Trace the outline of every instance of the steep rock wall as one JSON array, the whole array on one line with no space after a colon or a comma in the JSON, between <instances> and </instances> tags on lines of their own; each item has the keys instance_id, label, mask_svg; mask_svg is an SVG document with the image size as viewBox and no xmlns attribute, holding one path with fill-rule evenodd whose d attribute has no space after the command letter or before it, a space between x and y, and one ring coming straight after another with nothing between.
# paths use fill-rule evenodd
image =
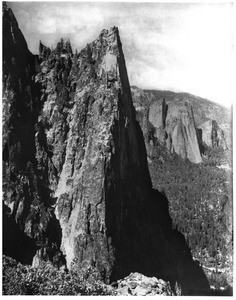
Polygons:
<instances>
[{"instance_id":1,"label":"steep rock wall","mask_svg":"<svg viewBox=\"0 0 236 300\"><path fill-rule=\"evenodd\" d=\"M176 93L168 91L150 90L142 90L134 86L130 88L131 90L136 112L136 117L143 131L148 156L152 158L155 147L155 137L167 147L169 151L175 152L185 159L186 157L193 162L200 162L199 151L202 155L204 149L203 143L209 147L213 147L220 146L226 150L231 148L232 139L230 119L230 111L224 107L205 99L192 95L184 93ZM168 125L163 126L163 114L166 107L168 110L165 118L169 119ZM175 144L172 141L172 135L174 135ZM176 134L181 138L176 140ZM163 99L165 99L165 106L163 106ZM172 129L174 132L170 133Z\"/></svg>"},{"instance_id":2,"label":"steep rock wall","mask_svg":"<svg viewBox=\"0 0 236 300\"><path fill-rule=\"evenodd\" d=\"M198 163L202 162L201 154L198 141L197 132L195 126L194 118L191 106L187 103L178 107L174 105L176 104L169 102L167 105L164 98L161 103L159 102L155 102L150 106L149 111L149 122L154 126L155 130L154 136L162 143L166 145L167 149L172 152L174 151L184 159L188 158L191 162Z\"/></svg>"},{"instance_id":3,"label":"steep rock wall","mask_svg":"<svg viewBox=\"0 0 236 300\"><path fill-rule=\"evenodd\" d=\"M49 259L57 263L65 263L69 269L72 263L79 268L90 265L96 267L105 281L112 281L127 275L132 271L138 271L148 275L170 280L172 287L177 281L181 286L184 294L201 293L208 290L209 286L200 267L192 259L190 251L182 235L172 228L172 223L168 211L168 201L161 193L153 190L147 166L145 146L141 130L136 120L122 48L117 27L102 31L98 39L84 48L79 54L72 54L70 43L61 40L52 52L40 43L39 58L30 55L25 42L11 11L4 8L4 20L5 48L3 57L4 65L5 124L4 132L4 201L10 210L4 216L11 219L6 224L14 223L33 244L29 257L36 266L43 259ZM26 57L26 61L17 58L17 49L23 45L22 55ZM15 77L15 70L12 66L12 60L21 73ZM15 30L20 37L19 41L14 42L15 35L10 34ZM5 239L5 253L9 248L9 241ZM32 69L27 70L28 59ZM19 83L23 77L26 83ZM24 253L18 259L24 260ZM13 191L17 185L17 192ZM31 97L27 96L30 90ZM5 227L4 232L10 229Z\"/></svg>"},{"instance_id":4,"label":"steep rock wall","mask_svg":"<svg viewBox=\"0 0 236 300\"><path fill-rule=\"evenodd\" d=\"M227 146L225 137L224 132L220 127L215 120L211 120L207 121L202 124L197 128L201 137L202 142L209 147L213 148L216 147L223 147L221 148L225 149L229 148Z\"/></svg>"},{"instance_id":5,"label":"steep rock wall","mask_svg":"<svg viewBox=\"0 0 236 300\"><path fill-rule=\"evenodd\" d=\"M28 50L27 45L12 11L4 3L3 8L3 199L4 203L3 216L3 250L5 254L15 257L20 261L30 263L34 257L36 263L39 255L43 259L57 260L57 257L62 255L60 250L61 230L58 220L55 218L54 211L52 207L53 200L50 194L49 185L49 179L45 168L52 168L53 166L47 156L41 155L42 160L37 160L39 153L37 149L39 138L37 131L37 121L39 112L41 109L41 83L35 83L34 78L38 57L32 55Z\"/></svg>"}]
</instances>

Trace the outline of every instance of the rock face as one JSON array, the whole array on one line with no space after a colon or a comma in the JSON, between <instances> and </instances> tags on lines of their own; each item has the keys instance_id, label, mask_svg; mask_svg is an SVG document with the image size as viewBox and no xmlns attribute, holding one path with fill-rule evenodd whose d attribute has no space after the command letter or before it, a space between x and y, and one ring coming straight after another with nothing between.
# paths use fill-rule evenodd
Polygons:
<instances>
[{"instance_id":1,"label":"rock face","mask_svg":"<svg viewBox=\"0 0 236 300\"><path fill-rule=\"evenodd\" d=\"M29 52L25 41L11 10L4 7L3 14L3 32L4 36L3 57L4 132L3 137L3 176L5 224L14 224L30 242L27 260L36 265L43 260L51 260L57 265L66 264L69 269L72 263L79 268L90 265L98 269L104 281L109 282L127 275L132 271L138 271L148 276L155 276L169 281L173 287L178 281L184 294L199 293L208 290L209 286L200 267L192 259L190 251L182 235L173 229L168 210L168 200L160 193L152 189L147 163L145 146L141 130L136 120L120 37L117 27L102 31L97 40L87 46L78 54L73 54L69 42L60 41L52 51L40 43L40 56L34 56ZM7 238L14 230L4 225L4 254L8 255L10 242L14 244L16 236L12 235L11 242ZM22 261L27 258L17 247L10 255Z\"/></svg>"},{"instance_id":2,"label":"rock face","mask_svg":"<svg viewBox=\"0 0 236 300\"><path fill-rule=\"evenodd\" d=\"M132 90L132 94L136 111L136 116L144 134L145 143L148 155L152 157L153 148L155 145L155 139L163 145L172 153L174 152L184 159L188 158L191 162L198 163L202 162L200 146L200 141L197 129L196 130L195 122L191 105L187 101L177 105L172 101L166 100L163 98L156 101L149 97L149 95L140 89L133 87Z\"/></svg>"},{"instance_id":3,"label":"rock face","mask_svg":"<svg viewBox=\"0 0 236 300\"><path fill-rule=\"evenodd\" d=\"M41 256L41 258L55 260L58 256L62 255L60 250L61 230L58 220L55 217L53 209L51 205L53 200L50 194L47 171L53 167L51 160L46 158L42 149L41 160L37 160L39 153L38 146L39 134L36 134L37 130L38 115L41 109L41 84L35 82L34 77L37 65L37 58L29 52L27 45L12 11L3 4L3 194L4 206L3 211L4 215L3 219L4 223L3 238L3 251L25 263L32 263L33 257Z\"/></svg>"},{"instance_id":4,"label":"rock face","mask_svg":"<svg viewBox=\"0 0 236 300\"><path fill-rule=\"evenodd\" d=\"M55 151L59 141L60 145L59 152L65 153L63 163L60 170L60 177L55 192L57 198L56 213L62 228L62 249L69 267L73 261L80 266L88 264L96 264L107 279L115 272L120 273L124 268L114 261L120 256L129 256L129 251L133 250L127 245L118 256L118 245L133 243L130 235L134 225L127 219L132 218L132 212L128 205L134 205L134 198L137 205L141 205L146 198L138 192L138 187L145 191L150 190L151 185L146 164L144 145L140 149L138 145L142 143L140 132L135 120L135 113L132 105L126 69L117 28L113 28L109 31L104 30L96 41L86 47L79 55L74 57L73 65L68 80L74 88L71 107L64 110L68 110L66 120L59 123L54 121L55 114L59 114L55 107L55 98L50 94L44 105L44 114L47 118L46 122L51 129L46 133L48 142ZM68 126L66 140L53 138L57 129L65 125L65 121ZM131 226L130 233L126 236L127 226ZM59 154L55 153L52 158L57 160ZM113 266L117 266L118 270L113 270ZM134 170L137 176L132 176ZM143 175L144 180L140 181Z\"/></svg>"},{"instance_id":5,"label":"rock face","mask_svg":"<svg viewBox=\"0 0 236 300\"><path fill-rule=\"evenodd\" d=\"M221 146L223 149L227 149L228 148L227 146L225 137L224 132L220 127L215 120L209 120L198 126L198 130L201 137L202 142L209 147L213 148Z\"/></svg>"},{"instance_id":6,"label":"rock face","mask_svg":"<svg viewBox=\"0 0 236 300\"><path fill-rule=\"evenodd\" d=\"M176 93L168 91L148 90L142 90L134 86L131 87L132 95L136 112L136 117L143 131L148 156L152 157L153 150L155 147L155 138L171 152L175 152L184 159L188 158L192 162L197 163L202 162L202 154L204 150L204 143L210 147L220 146L226 149L230 148L232 140L230 118L230 111L223 107L217 104L205 99L185 93Z\"/></svg>"},{"instance_id":7,"label":"rock face","mask_svg":"<svg viewBox=\"0 0 236 300\"><path fill-rule=\"evenodd\" d=\"M165 144L168 150L176 153L184 159L188 158L191 162L198 163L202 162L201 156L193 114L191 106L187 103L177 107L172 103L166 103L164 98L161 103L159 102L154 102L149 108L149 113L148 117L150 122L154 128L154 136L163 144Z\"/></svg>"}]
</instances>

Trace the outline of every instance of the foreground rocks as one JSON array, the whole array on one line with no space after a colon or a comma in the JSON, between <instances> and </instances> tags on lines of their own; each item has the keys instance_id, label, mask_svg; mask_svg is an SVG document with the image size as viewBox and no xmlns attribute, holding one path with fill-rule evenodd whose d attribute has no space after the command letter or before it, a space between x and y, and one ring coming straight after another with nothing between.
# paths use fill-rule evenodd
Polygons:
<instances>
[{"instance_id":1,"label":"foreground rocks","mask_svg":"<svg viewBox=\"0 0 236 300\"><path fill-rule=\"evenodd\" d=\"M168 296L177 295L181 295L181 290L179 289L177 290L177 294L173 292L170 286L169 282L165 282L165 281L161 279L157 279L156 277L148 277L136 272L137 273L132 273L128 276L123 279L119 280L117 283L118 286L116 290L117 295L124 296L132 295L133 296L150 296L159 295Z\"/></svg>"}]
</instances>

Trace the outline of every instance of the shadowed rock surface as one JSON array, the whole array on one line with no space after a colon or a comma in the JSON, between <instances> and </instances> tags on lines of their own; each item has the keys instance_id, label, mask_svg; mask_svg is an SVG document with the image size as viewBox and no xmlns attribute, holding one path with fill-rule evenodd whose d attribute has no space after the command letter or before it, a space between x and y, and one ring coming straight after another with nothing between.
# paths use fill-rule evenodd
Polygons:
<instances>
[{"instance_id":1,"label":"shadowed rock surface","mask_svg":"<svg viewBox=\"0 0 236 300\"><path fill-rule=\"evenodd\" d=\"M58 221L55 217L54 210L52 205L55 201L51 195L51 191L49 188L49 181L55 175L47 176L53 168L52 160L46 153L43 143L43 133L38 124L38 117L40 113L42 104L42 85L34 80L38 63L38 57L31 54L28 50L26 42L19 28L16 20L12 11L3 4L3 202L9 207L3 210L4 220L3 235L4 239L3 252L8 253L20 261L29 263L35 256L34 262L38 261L38 256L42 259L57 260L62 254L60 250L61 238L61 229ZM13 245L13 235L21 246L10 247L9 244ZM23 234L18 234L20 229ZM22 235L22 241L19 240ZM24 240L23 233L25 234Z\"/></svg>"},{"instance_id":2,"label":"shadowed rock surface","mask_svg":"<svg viewBox=\"0 0 236 300\"><path fill-rule=\"evenodd\" d=\"M36 266L40 261L49 259L58 265L66 263L68 268L73 264L80 268L92 265L98 269L104 281L109 282L119 279L133 271L168 280L173 287L178 281L184 294L200 294L208 292L209 286L202 270L192 258L183 236L178 231L173 230L166 197L157 191L153 190L147 165L145 145L141 129L136 120L120 37L117 27L102 31L97 40L87 46L78 54L73 54L69 42L60 41L52 51L40 43L40 56L34 56L29 52L25 41L11 10L4 7L3 14L3 32L4 36L3 53L3 175L4 203L11 211L4 218L10 217L20 229L33 243L27 261L34 256L32 263ZM9 242L5 239L4 252L24 262L25 254L18 249L9 254ZM9 228L4 225L4 231L10 232Z\"/></svg>"}]
</instances>

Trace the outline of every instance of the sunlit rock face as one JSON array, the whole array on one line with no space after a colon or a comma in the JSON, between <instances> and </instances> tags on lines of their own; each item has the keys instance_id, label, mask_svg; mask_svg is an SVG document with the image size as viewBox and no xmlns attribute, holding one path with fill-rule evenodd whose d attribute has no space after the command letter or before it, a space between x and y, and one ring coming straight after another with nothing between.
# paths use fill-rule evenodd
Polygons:
<instances>
[{"instance_id":1,"label":"sunlit rock face","mask_svg":"<svg viewBox=\"0 0 236 300\"><path fill-rule=\"evenodd\" d=\"M198 130L201 137L202 142L207 146L213 148L217 147L221 147L224 149L228 149L227 144L224 132L215 120L209 120L198 126Z\"/></svg>"},{"instance_id":2,"label":"sunlit rock face","mask_svg":"<svg viewBox=\"0 0 236 300\"><path fill-rule=\"evenodd\" d=\"M28 239L29 251L26 259L36 266L43 260L49 260L58 265L65 264L69 269L73 265L79 268L92 266L98 269L104 281L110 282L136 271L170 281L172 287L178 281L184 294L206 291L209 287L201 269L192 259L191 254L182 235L173 229L168 210L168 202L165 196L152 188L147 165L146 152L143 135L136 118L119 33L116 27L102 31L97 40L87 46L79 53L72 54L70 42L62 39L52 51L40 42L39 56L33 56L29 51L11 11L4 8L4 51L3 55L4 119L4 141L3 145L4 159L3 165L4 197L4 217L10 229L4 226L5 240L4 253L9 254L9 245L18 239L18 247L10 254L24 262L23 240L20 236L16 239L18 230Z\"/></svg>"},{"instance_id":3,"label":"sunlit rock face","mask_svg":"<svg viewBox=\"0 0 236 300\"><path fill-rule=\"evenodd\" d=\"M189 159L191 162L198 163L202 162L200 146L200 137L196 128L192 107L188 102L179 102L167 100L164 98L156 99L154 94L150 91L143 91L135 87L132 87L132 95L136 112L136 116L144 134L145 143L148 155L152 157L153 147L155 148L155 139L167 148L170 153L174 153L174 152L184 159Z\"/></svg>"},{"instance_id":4,"label":"sunlit rock face","mask_svg":"<svg viewBox=\"0 0 236 300\"><path fill-rule=\"evenodd\" d=\"M187 103L177 106L173 103L166 104L165 98L160 102L155 102L150 106L149 111L149 122L153 125L154 129L154 135L161 143L165 144L168 150L176 153L184 159L188 158L191 162L198 163L202 162L202 160L197 136L197 132L195 126L194 118L191 106Z\"/></svg>"},{"instance_id":5,"label":"sunlit rock face","mask_svg":"<svg viewBox=\"0 0 236 300\"><path fill-rule=\"evenodd\" d=\"M43 108L47 131L46 132L47 142L54 151L51 159L60 173L58 183L55 189L55 197L57 197L56 214L62 228L62 244L61 248L66 257L68 268L72 262L82 266L96 264L106 276L110 275L115 260L114 245L110 231L114 224L114 239L120 239L126 217L122 208L137 194L137 188L150 189L151 185L147 170L144 146L139 147L139 134L135 119L133 106L131 101L129 85L117 27L110 30L104 30L96 41L90 44L72 59L72 65L67 81L72 86L68 90L70 97L60 113L58 109L56 96L47 84L46 88L49 92ZM62 57L66 62L69 57ZM50 76L50 70L45 76ZM62 159L58 161L61 153ZM136 176L131 175L136 171ZM63 131L66 135L62 136Z\"/></svg>"},{"instance_id":6,"label":"sunlit rock face","mask_svg":"<svg viewBox=\"0 0 236 300\"><path fill-rule=\"evenodd\" d=\"M141 127L143 132L148 156L152 158L155 147L155 139L169 150L170 154L174 152L184 159L188 159L192 162L197 163L202 162L202 155L204 151L204 145L212 148L220 146L224 149L230 149L232 137L231 130L231 111L223 106L202 98L186 93L177 93L169 91L151 90L142 90L137 87L131 86L132 97L136 111L136 117Z\"/></svg>"}]
</instances>

